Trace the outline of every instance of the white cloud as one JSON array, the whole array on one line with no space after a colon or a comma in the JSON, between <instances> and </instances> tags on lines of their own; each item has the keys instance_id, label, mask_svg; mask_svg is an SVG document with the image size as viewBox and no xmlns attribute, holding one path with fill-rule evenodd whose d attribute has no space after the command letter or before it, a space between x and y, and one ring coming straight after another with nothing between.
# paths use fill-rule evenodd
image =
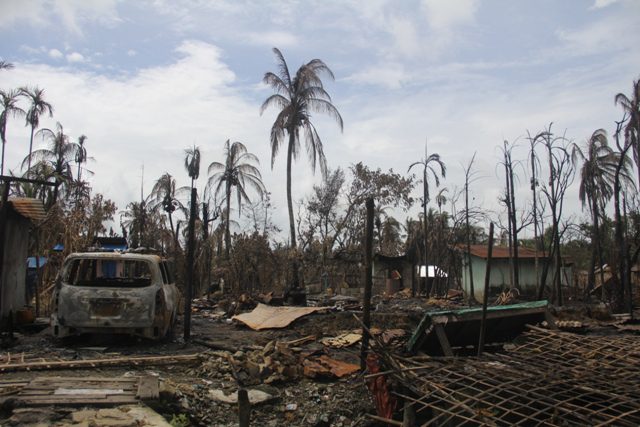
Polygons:
<instances>
[{"instance_id":1,"label":"white cloud","mask_svg":"<svg viewBox=\"0 0 640 427\"><path fill-rule=\"evenodd\" d=\"M3 84L17 87L31 81L45 89L45 97L55 108L53 119L43 118L40 126L51 127L60 121L73 140L82 134L88 135L87 149L96 162L87 166L96 173L91 179L95 190L116 201L120 210L139 196L141 165L145 164L145 192L149 192L153 181L167 170L176 177L180 186L188 182L183 166L183 150L192 144L200 146L203 152L202 175L199 181L200 189L204 187L207 166L214 160L221 161L223 142L229 138L240 141L263 160L262 172L269 190L282 187L283 156L276 163L277 176L269 171L270 150L267 138L272 112L259 116L259 103L245 100L233 87L236 83L235 74L221 61L221 50L210 44L197 41L186 41L176 48L176 60L167 65L145 68L131 75L104 76L94 72L73 68L23 63L15 63L15 68L3 73ZM17 172L28 147L28 135L22 121L14 120L9 123L7 154L7 166ZM306 171L302 170L296 176L294 188L297 197L302 197ZM275 190L274 203L280 208L287 205L285 195Z\"/></svg>"},{"instance_id":2,"label":"white cloud","mask_svg":"<svg viewBox=\"0 0 640 427\"><path fill-rule=\"evenodd\" d=\"M0 4L0 28L6 28L20 24L25 24L35 27L51 26L55 24L55 20L59 20L67 31L77 34L82 34L82 27L87 23L98 24L110 27L120 22L116 6L118 0L51 0L35 1L13 0L3 0Z\"/></svg>"},{"instance_id":3,"label":"white cloud","mask_svg":"<svg viewBox=\"0 0 640 427\"><path fill-rule=\"evenodd\" d=\"M129 49L127 52L127 56L132 57L136 56L137 55L137 51L133 49Z\"/></svg>"},{"instance_id":4,"label":"white cloud","mask_svg":"<svg viewBox=\"0 0 640 427\"><path fill-rule=\"evenodd\" d=\"M391 17L388 24L390 33L394 39L395 48L401 55L406 56L415 55L420 50L421 46L418 35L413 23L410 19L398 17Z\"/></svg>"},{"instance_id":5,"label":"white cloud","mask_svg":"<svg viewBox=\"0 0 640 427\"><path fill-rule=\"evenodd\" d=\"M424 8L429 26L436 32L450 32L457 26L472 23L478 7L478 0L423 0L422 4Z\"/></svg>"},{"instance_id":6,"label":"white cloud","mask_svg":"<svg viewBox=\"0 0 640 427\"><path fill-rule=\"evenodd\" d=\"M391 89L397 89L401 87L403 82L407 80L408 77L402 65L397 63L384 63L376 66L368 67L345 78L344 81L353 82L361 84L366 84L377 85Z\"/></svg>"},{"instance_id":7,"label":"white cloud","mask_svg":"<svg viewBox=\"0 0 640 427\"><path fill-rule=\"evenodd\" d=\"M614 52L631 51L637 47L640 34L638 30L637 18L640 14L640 2L625 3L617 12L579 27L557 29L556 34L560 44L552 49L559 57L588 55Z\"/></svg>"},{"instance_id":8,"label":"white cloud","mask_svg":"<svg viewBox=\"0 0 640 427\"><path fill-rule=\"evenodd\" d=\"M75 63L80 63L85 62L85 57L81 54L78 52L73 52L71 53L66 55L66 58L68 62Z\"/></svg>"},{"instance_id":9,"label":"white cloud","mask_svg":"<svg viewBox=\"0 0 640 427\"><path fill-rule=\"evenodd\" d=\"M288 32L282 31L267 31L265 32L251 32L246 34L245 37L248 43L256 45L265 46L270 48L276 46L280 48L285 48L294 46L298 44L298 38L294 35Z\"/></svg>"},{"instance_id":10,"label":"white cloud","mask_svg":"<svg viewBox=\"0 0 640 427\"><path fill-rule=\"evenodd\" d=\"M617 2L619 0L595 0L594 4L590 7L591 10L605 8Z\"/></svg>"},{"instance_id":11,"label":"white cloud","mask_svg":"<svg viewBox=\"0 0 640 427\"><path fill-rule=\"evenodd\" d=\"M64 56L62 52L60 50L53 48L55 49L50 49L48 53L49 56L54 59L59 59L63 57Z\"/></svg>"}]
</instances>

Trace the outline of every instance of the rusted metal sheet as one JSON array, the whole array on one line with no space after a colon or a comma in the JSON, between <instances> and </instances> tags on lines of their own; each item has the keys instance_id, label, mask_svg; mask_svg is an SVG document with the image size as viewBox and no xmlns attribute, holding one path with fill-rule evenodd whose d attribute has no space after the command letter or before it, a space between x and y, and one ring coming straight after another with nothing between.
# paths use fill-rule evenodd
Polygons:
<instances>
[{"instance_id":1,"label":"rusted metal sheet","mask_svg":"<svg viewBox=\"0 0 640 427\"><path fill-rule=\"evenodd\" d=\"M311 378L322 377L328 378L332 377L341 378L352 374L360 370L358 365L357 365L333 359L325 355L323 355L315 358L305 359L303 363L303 371L304 375Z\"/></svg>"},{"instance_id":2,"label":"rusted metal sheet","mask_svg":"<svg viewBox=\"0 0 640 427\"><path fill-rule=\"evenodd\" d=\"M42 201L38 199L32 198L21 198L13 197L8 199L9 204L11 205L14 210L24 217L36 222L43 221L46 217L46 213Z\"/></svg>"},{"instance_id":3,"label":"rusted metal sheet","mask_svg":"<svg viewBox=\"0 0 640 427\"><path fill-rule=\"evenodd\" d=\"M321 307L275 307L262 304L258 304L256 308L251 312L234 316L233 319L243 323L252 329L257 330L283 328L287 326L297 319L315 312L325 311L328 309Z\"/></svg>"}]
</instances>

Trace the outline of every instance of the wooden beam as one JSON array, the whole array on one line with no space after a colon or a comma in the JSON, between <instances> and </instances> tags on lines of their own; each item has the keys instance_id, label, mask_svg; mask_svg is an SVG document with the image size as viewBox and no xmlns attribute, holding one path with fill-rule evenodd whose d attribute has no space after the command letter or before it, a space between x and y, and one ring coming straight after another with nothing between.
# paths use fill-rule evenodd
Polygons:
<instances>
[{"instance_id":1,"label":"wooden beam","mask_svg":"<svg viewBox=\"0 0 640 427\"><path fill-rule=\"evenodd\" d=\"M182 363L191 363L196 362L200 359L200 355L196 354L189 355L163 356L116 357L118 358L100 359L72 360L68 361L45 361L4 364L0 365L0 372L8 372L38 370L71 369L80 369L107 366L124 366L131 365L135 366L142 365L156 365Z\"/></svg>"},{"instance_id":2,"label":"wooden beam","mask_svg":"<svg viewBox=\"0 0 640 427\"><path fill-rule=\"evenodd\" d=\"M454 355L447 336L445 331L443 325L438 323L439 324L434 324L434 328L439 342L442 348L444 355L448 357L453 357Z\"/></svg>"}]
</instances>

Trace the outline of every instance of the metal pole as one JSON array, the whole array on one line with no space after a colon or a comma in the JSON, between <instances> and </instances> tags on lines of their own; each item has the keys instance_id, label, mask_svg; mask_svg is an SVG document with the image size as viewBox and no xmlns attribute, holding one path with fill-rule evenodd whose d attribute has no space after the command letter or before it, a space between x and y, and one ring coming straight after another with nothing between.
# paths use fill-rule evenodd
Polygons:
<instances>
[{"instance_id":1,"label":"metal pole","mask_svg":"<svg viewBox=\"0 0 640 427\"><path fill-rule=\"evenodd\" d=\"M193 296L193 278L195 243L194 245L195 235L195 227L197 190L192 187L191 194L190 215L188 232L187 265L186 278L187 278L184 313L184 340L187 341L190 339L191 325L191 304Z\"/></svg>"},{"instance_id":2,"label":"metal pole","mask_svg":"<svg viewBox=\"0 0 640 427\"><path fill-rule=\"evenodd\" d=\"M364 370L366 365L366 358L369 341L369 336L368 331L370 327L370 312L372 288L372 263L373 241L373 236L374 202L371 197L366 200L366 211L365 250L365 284L363 306L363 326L361 352L361 370Z\"/></svg>"},{"instance_id":3,"label":"metal pole","mask_svg":"<svg viewBox=\"0 0 640 427\"><path fill-rule=\"evenodd\" d=\"M489 231L489 238L487 259L487 263L486 267L484 289L482 313L482 318L480 328L480 334L478 348L478 357L482 355L483 350L484 346L486 329L486 317L487 307L489 288L491 268L492 254L493 245L494 225L491 221Z\"/></svg>"}]
</instances>

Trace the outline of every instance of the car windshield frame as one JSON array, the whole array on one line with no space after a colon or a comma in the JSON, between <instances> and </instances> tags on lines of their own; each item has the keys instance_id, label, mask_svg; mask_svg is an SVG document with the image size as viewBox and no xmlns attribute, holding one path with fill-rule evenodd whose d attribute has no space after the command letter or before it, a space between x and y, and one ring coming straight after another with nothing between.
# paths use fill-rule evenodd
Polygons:
<instances>
[{"instance_id":1,"label":"car windshield frame","mask_svg":"<svg viewBox=\"0 0 640 427\"><path fill-rule=\"evenodd\" d=\"M67 265L64 271L63 282L71 286L86 287L103 287L136 288L149 287L153 282L153 274L152 263L148 260L142 259L98 257L76 257L69 260Z\"/></svg>"}]
</instances>

